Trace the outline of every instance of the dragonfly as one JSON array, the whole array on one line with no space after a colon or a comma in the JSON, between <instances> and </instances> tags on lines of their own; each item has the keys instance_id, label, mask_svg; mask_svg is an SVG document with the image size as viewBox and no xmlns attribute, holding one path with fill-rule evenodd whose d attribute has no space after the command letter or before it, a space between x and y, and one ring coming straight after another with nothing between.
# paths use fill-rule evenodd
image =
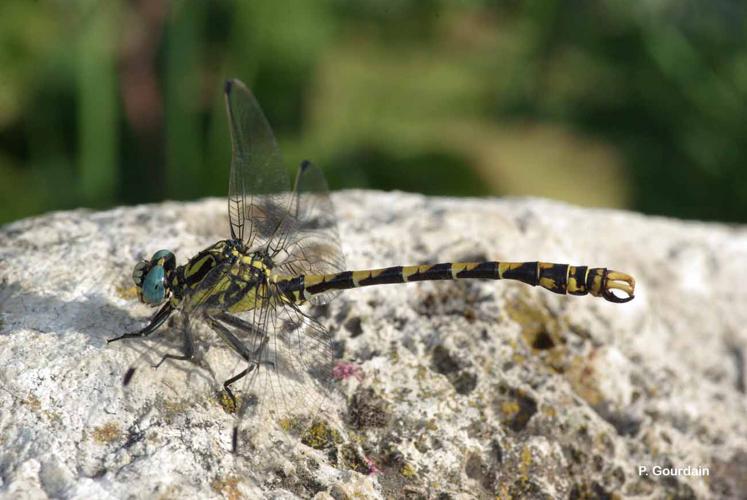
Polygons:
<instances>
[{"instance_id":1,"label":"dragonfly","mask_svg":"<svg viewBox=\"0 0 747 500\"><path fill-rule=\"evenodd\" d=\"M378 285L437 280L485 279L518 281L559 294L589 295L619 304L634 299L635 278L627 274L604 268L542 262L454 262L353 270L346 269L334 210L322 171L307 160L301 163L292 186L270 125L253 94L239 79L225 81L224 91L232 148L228 200L229 238L213 243L180 266L171 250L160 250L135 265L132 276L140 301L158 309L142 329L107 340L111 342L151 336L173 315L179 313L183 350L163 355L156 367L168 360L192 361L195 351L195 323L205 323L237 357L240 369L221 384L239 420L233 427L232 446L236 451L241 419L249 414L282 417L293 411L310 411L330 393L337 360L331 332L309 313L308 305L324 305L346 289ZM136 368L129 368L124 377L124 386L131 381ZM241 381L240 400L234 392Z\"/></svg>"}]
</instances>

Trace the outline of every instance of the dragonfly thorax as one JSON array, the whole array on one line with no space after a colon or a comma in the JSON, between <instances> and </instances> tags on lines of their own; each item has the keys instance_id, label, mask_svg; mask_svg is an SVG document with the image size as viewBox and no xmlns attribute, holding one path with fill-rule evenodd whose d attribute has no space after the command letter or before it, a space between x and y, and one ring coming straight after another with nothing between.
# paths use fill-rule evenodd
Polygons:
<instances>
[{"instance_id":1,"label":"dragonfly thorax","mask_svg":"<svg viewBox=\"0 0 747 500\"><path fill-rule=\"evenodd\" d=\"M269 271L273 269L274 263L272 257L263 249L251 253L250 257L253 263L254 267L261 268Z\"/></svg>"}]
</instances>

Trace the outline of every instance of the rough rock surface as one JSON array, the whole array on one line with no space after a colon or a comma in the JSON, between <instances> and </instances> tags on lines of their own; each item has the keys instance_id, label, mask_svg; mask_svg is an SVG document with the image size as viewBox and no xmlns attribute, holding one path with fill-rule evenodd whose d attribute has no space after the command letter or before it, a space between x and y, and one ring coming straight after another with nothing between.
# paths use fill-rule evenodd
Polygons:
<instances>
[{"instance_id":1,"label":"rough rock surface","mask_svg":"<svg viewBox=\"0 0 747 500\"><path fill-rule=\"evenodd\" d=\"M152 205L98 212L76 210L27 219L0 228L0 496L92 498L123 497L291 497L342 498L418 496L444 498L498 497L596 498L611 494L650 497L744 497L747 493L747 413L745 358L747 354L747 229L580 208L537 199L486 200L429 198L410 194L349 191L334 195L349 268L477 259L536 260L605 266L633 274L637 280L637 298L621 306L590 297L563 297L515 282L473 281L389 285L349 291L316 313L334 333L349 375L336 383L340 395L311 421L260 422L235 455L230 452L232 419L218 395L220 381L207 366L169 362L132 386L122 387L122 375L147 346L136 342L106 345L106 339L143 325L151 310L137 302L129 277L135 261L161 248L172 248L180 261L227 234L224 200ZM708 467L708 477L639 475L639 466Z\"/></svg>"}]
</instances>

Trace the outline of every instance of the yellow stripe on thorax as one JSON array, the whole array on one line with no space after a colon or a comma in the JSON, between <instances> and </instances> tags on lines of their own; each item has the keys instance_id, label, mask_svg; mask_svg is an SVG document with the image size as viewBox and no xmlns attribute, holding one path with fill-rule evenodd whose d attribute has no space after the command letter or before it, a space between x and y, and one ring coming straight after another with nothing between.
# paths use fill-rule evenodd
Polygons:
<instances>
[{"instance_id":1,"label":"yellow stripe on thorax","mask_svg":"<svg viewBox=\"0 0 747 500\"><path fill-rule=\"evenodd\" d=\"M251 288L240 300L231 306L228 310L229 312L236 313L248 311L252 310L262 305L266 300L257 300L257 288Z\"/></svg>"},{"instance_id":2,"label":"yellow stripe on thorax","mask_svg":"<svg viewBox=\"0 0 747 500\"><path fill-rule=\"evenodd\" d=\"M189 265L185 270L185 278L189 279L191 277L195 274L200 271L200 269L210 261L214 260L214 256L207 254L196 262Z\"/></svg>"},{"instance_id":3,"label":"yellow stripe on thorax","mask_svg":"<svg viewBox=\"0 0 747 500\"><path fill-rule=\"evenodd\" d=\"M204 302L211 296L216 296L221 294L227 290L231 283L231 280L229 276L222 276L214 286L209 289L199 290L188 296L188 301L191 306L196 306Z\"/></svg>"}]
</instances>

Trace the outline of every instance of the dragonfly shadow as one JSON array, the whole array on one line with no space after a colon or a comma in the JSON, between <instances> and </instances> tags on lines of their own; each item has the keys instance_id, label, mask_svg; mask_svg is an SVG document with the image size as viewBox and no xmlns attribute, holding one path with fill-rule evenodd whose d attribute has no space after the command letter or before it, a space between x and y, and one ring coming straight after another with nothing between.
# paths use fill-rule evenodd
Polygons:
<instances>
[{"instance_id":1,"label":"dragonfly shadow","mask_svg":"<svg viewBox=\"0 0 747 500\"><path fill-rule=\"evenodd\" d=\"M14 283L0 288L0 335L11 335L22 330L30 330L40 333L52 335L64 335L79 333L86 335L90 344L100 347L106 344L106 340L141 326L146 318L135 317L126 310L113 304L107 297L99 294L68 300L52 294L41 294L35 291L26 290Z\"/></svg>"},{"instance_id":2,"label":"dragonfly shadow","mask_svg":"<svg viewBox=\"0 0 747 500\"><path fill-rule=\"evenodd\" d=\"M15 283L0 288L0 336L12 336L25 330L53 336L60 336L80 334L84 335L88 344L98 349L103 349L108 345L107 340L138 329L144 326L149 318L148 314L135 316L124 309L112 304L106 296L97 294L77 299L65 300L52 294L46 295L24 289ZM130 358L138 371L138 376L143 376L159 362L164 354L181 354L183 343L178 327L166 323L148 339L130 339L115 344L124 346L135 355ZM199 352L194 361L208 371L206 375L194 370L194 362L169 360L159 370L176 370L202 378L216 387L221 383L209 367L199 362L201 357Z\"/></svg>"}]
</instances>

